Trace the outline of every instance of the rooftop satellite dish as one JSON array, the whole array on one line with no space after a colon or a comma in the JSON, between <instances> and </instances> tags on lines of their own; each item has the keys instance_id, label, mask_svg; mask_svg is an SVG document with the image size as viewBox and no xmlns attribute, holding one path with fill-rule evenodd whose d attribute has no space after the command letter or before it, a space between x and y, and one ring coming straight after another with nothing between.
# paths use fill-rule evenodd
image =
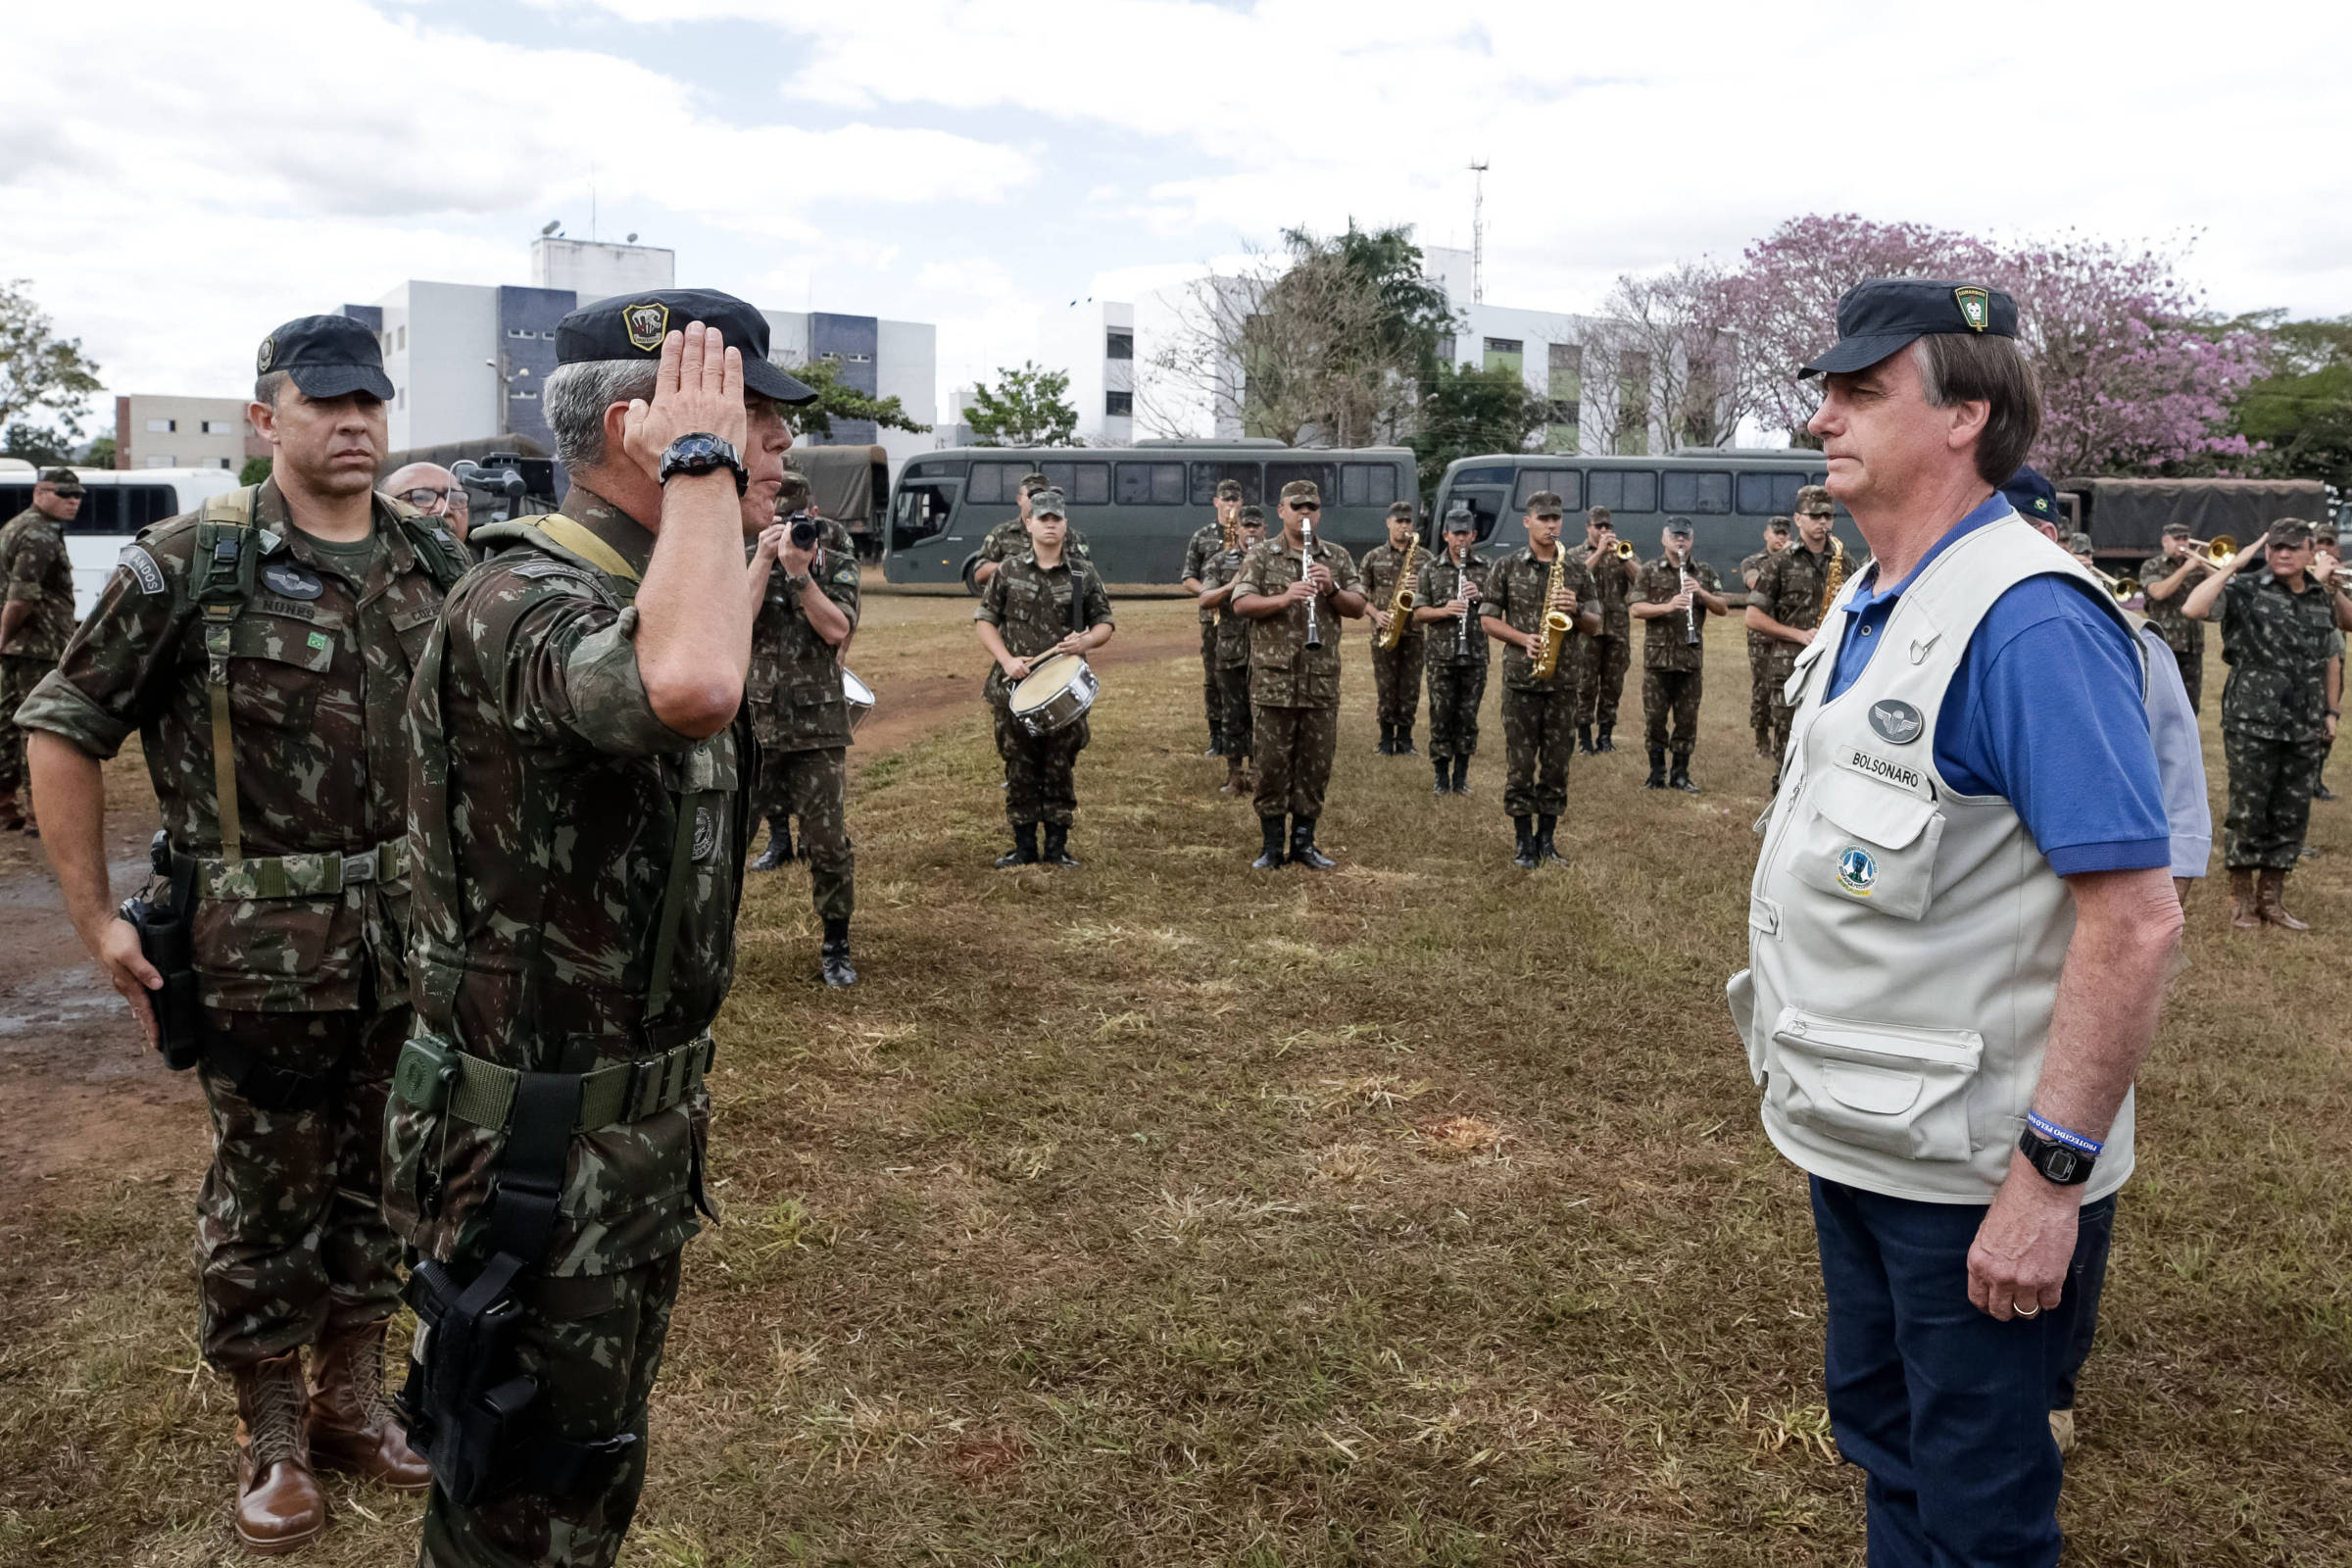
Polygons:
<instances>
[{"instance_id":1,"label":"rooftop satellite dish","mask_svg":"<svg viewBox=\"0 0 2352 1568\"><path fill-rule=\"evenodd\" d=\"M555 220L546 223L539 232L542 237L555 235L561 226L561 220Z\"/></svg>"}]
</instances>

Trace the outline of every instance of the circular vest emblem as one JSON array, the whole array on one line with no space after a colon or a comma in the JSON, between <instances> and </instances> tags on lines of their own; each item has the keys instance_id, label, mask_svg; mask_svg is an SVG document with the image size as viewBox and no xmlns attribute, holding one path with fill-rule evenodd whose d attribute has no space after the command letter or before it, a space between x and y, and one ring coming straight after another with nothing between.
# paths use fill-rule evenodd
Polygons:
<instances>
[{"instance_id":1,"label":"circular vest emblem","mask_svg":"<svg viewBox=\"0 0 2352 1568\"><path fill-rule=\"evenodd\" d=\"M692 857L698 862L710 859L716 850L719 836L719 812L717 807L706 805L697 808L692 851Z\"/></svg>"},{"instance_id":2,"label":"circular vest emblem","mask_svg":"<svg viewBox=\"0 0 2352 1568\"><path fill-rule=\"evenodd\" d=\"M1868 721L1875 732L1893 744L1907 744L1917 739L1924 728L1924 717L1914 706L1898 700L1886 700L1872 704L1868 711Z\"/></svg>"},{"instance_id":3,"label":"circular vest emblem","mask_svg":"<svg viewBox=\"0 0 2352 1568\"><path fill-rule=\"evenodd\" d=\"M287 563L270 563L265 566L261 574L263 583L272 592L291 599L310 600L318 598L324 589L321 579L298 564Z\"/></svg>"},{"instance_id":4,"label":"circular vest emblem","mask_svg":"<svg viewBox=\"0 0 2352 1568\"><path fill-rule=\"evenodd\" d=\"M1874 857L1861 848L1848 846L1839 857L1837 872L1837 879L1840 888L1859 899L1871 897L1875 881L1877 868Z\"/></svg>"}]
</instances>

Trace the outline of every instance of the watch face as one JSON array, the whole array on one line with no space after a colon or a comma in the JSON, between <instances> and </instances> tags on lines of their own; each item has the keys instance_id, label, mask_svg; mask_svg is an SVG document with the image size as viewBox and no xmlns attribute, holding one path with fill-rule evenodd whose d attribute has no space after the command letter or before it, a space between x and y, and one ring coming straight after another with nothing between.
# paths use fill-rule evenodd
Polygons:
<instances>
[{"instance_id":1,"label":"watch face","mask_svg":"<svg viewBox=\"0 0 2352 1568\"><path fill-rule=\"evenodd\" d=\"M2044 1156L2044 1169L2052 1181L2062 1184L2070 1183L2078 1173L2080 1161L2077 1152L2063 1146L2053 1146L2046 1151Z\"/></svg>"}]
</instances>

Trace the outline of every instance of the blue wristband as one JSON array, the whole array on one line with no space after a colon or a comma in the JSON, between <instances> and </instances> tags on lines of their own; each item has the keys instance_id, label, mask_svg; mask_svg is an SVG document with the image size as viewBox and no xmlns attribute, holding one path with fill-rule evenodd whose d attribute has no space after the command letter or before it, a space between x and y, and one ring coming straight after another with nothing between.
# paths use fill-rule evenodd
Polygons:
<instances>
[{"instance_id":1,"label":"blue wristband","mask_svg":"<svg viewBox=\"0 0 2352 1568\"><path fill-rule=\"evenodd\" d=\"M2084 1154L2095 1157L2103 1152L2103 1143L2081 1134L2049 1120L2032 1109L2026 1115L2027 1124L2036 1133L2045 1139L2065 1146Z\"/></svg>"}]
</instances>

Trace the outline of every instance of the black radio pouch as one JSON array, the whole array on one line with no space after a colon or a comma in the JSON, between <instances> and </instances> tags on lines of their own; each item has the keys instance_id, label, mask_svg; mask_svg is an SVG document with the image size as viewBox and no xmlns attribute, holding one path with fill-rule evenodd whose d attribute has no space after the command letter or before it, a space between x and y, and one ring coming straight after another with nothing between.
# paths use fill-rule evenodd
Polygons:
<instances>
[{"instance_id":1,"label":"black radio pouch","mask_svg":"<svg viewBox=\"0 0 2352 1568\"><path fill-rule=\"evenodd\" d=\"M190 858L172 856L168 832L157 831L150 847L154 873L169 884L169 905L160 905L144 895L125 901L118 913L137 931L142 956L163 976L163 988L149 993L147 1000L157 1025L157 1048L170 1070L188 1070L203 1057L202 1015L193 959L192 923L197 863Z\"/></svg>"}]
</instances>

